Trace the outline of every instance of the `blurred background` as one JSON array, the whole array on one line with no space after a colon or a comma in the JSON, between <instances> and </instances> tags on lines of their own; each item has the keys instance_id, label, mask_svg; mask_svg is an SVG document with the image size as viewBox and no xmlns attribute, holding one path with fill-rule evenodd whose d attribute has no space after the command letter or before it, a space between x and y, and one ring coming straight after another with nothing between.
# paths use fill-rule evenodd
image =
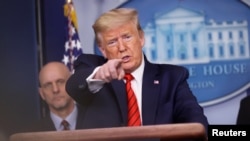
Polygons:
<instances>
[{"instance_id":1,"label":"blurred background","mask_svg":"<svg viewBox=\"0 0 250 141\"><path fill-rule=\"evenodd\" d=\"M1 17L0 28L0 65L1 63L0 73L0 140L3 140L23 126L30 122L43 117L46 106L41 100L38 93L38 72L41 66L46 63L52 61L62 61L65 57L65 44L68 40L67 17L64 16L63 7L67 1L63 0L28 0L22 1L14 0L0 1L0 13ZM204 21L201 27L205 26L206 30L216 32L228 30L240 30L244 31L243 41L245 46L246 57L236 60L229 57L225 60L203 62L203 66L199 66L192 62L188 64L179 64L188 68L210 66L208 65L218 66L234 64L241 64L246 70L236 75L227 75L223 77L226 73L221 74L223 79L215 86L198 90L194 86L192 87L200 103L203 107L210 124L235 124L241 99L245 97L249 94L250 71L249 48L250 35L249 31L250 17L250 0L244 0L165 0L83 0L73 0L73 4L77 15L78 30L77 30L81 44L82 53L89 53L98 54L98 50L96 50L94 39L94 34L91 26L97 17L102 13L108 10L118 7L132 7L138 9L142 24L145 30L149 28L155 30L155 27L149 27L150 23L154 23L155 19L160 20L171 20L167 17L171 14L179 15L179 13L192 15L189 21L197 17L201 17ZM194 81L204 81L210 79L217 82L217 77L200 76L190 78L190 84ZM225 25L222 23L233 23L238 20L240 23L232 26ZM155 59L160 55L152 51ZM163 13L160 18L153 15ZM220 37L218 36L212 43L217 42Z\"/></svg>"}]
</instances>

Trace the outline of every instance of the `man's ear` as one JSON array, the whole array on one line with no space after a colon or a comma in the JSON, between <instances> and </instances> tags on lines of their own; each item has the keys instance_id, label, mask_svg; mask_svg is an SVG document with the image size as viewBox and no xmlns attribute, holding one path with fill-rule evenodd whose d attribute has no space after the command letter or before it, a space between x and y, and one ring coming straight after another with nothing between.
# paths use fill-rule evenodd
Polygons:
<instances>
[{"instance_id":1,"label":"man's ear","mask_svg":"<svg viewBox=\"0 0 250 141\"><path fill-rule=\"evenodd\" d=\"M102 46L98 45L99 47L98 48L99 50L102 54L104 58L106 58L106 54L105 50Z\"/></svg>"},{"instance_id":2,"label":"man's ear","mask_svg":"<svg viewBox=\"0 0 250 141\"><path fill-rule=\"evenodd\" d=\"M99 51L101 52L104 58L107 58L105 48L102 43L102 38L103 40L101 33L99 33L96 35L96 39Z\"/></svg>"},{"instance_id":3,"label":"man's ear","mask_svg":"<svg viewBox=\"0 0 250 141\"><path fill-rule=\"evenodd\" d=\"M42 88L38 87L40 88L38 88L39 94L44 101L45 99L45 98L42 91Z\"/></svg>"},{"instance_id":4,"label":"man's ear","mask_svg":"<svg viewBox=\"0 0 250 141\"><path fill-rule=\"evenodd\" d=\"M139 32L140 37L141 47L143 48L145 44L145 39L144 32L142 31Z\"/></svg>"}]
</instances>

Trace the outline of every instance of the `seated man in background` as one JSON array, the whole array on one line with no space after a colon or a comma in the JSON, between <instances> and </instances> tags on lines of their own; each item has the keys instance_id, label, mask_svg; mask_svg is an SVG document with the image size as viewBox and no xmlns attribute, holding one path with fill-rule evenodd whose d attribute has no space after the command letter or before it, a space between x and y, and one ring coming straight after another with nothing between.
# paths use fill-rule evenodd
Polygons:
<instances>
[{"instance_id":1,"label":"seated man in background","mask_svg":"<svg viewBox=\"0 0 250 141\"><path fill-rule=\"evenodd\" d=\"M42 68L39 73L39 81L40 85L39 88L39 92L41 97L47 104L49 109L49 113L47 113L46 117L43 118L36 122L31 124L25 131L33 132L34 131L52 131L71 130L78 129L82 128L83 112L83 108L78 105L75 102L68 94L65 89L66 80L67 81L71 74L69 70L63 63L59 62L49 62L49 63L42 67Z\"/></svg>"},{"instance_id":2,"label":"seated man in background","mask_svg":"<svg viewBox=\"0 0 250 141\"><path fill-rule=\"evenodd\" d=\"M166 64L154 64L148 61L142 50L145 42L144 33L138 20L137 10L128 8L122 8L118 9L114 9L103 14L98 18L93 26L99 48L103 56L88 54L81 54L75 62L75 73L71 76L67 82L66 87L67 92L79 103L80 103L87 109L84 118L84 128L100 128L105 127L136 126L164 124L179 123L190 123L194 122L201 123L207 130L208 122L204 114L203 109L199 104L196 98L192 93L187 82L189 76L188 71L184 67Z\"/></svg>"}]
</instances>

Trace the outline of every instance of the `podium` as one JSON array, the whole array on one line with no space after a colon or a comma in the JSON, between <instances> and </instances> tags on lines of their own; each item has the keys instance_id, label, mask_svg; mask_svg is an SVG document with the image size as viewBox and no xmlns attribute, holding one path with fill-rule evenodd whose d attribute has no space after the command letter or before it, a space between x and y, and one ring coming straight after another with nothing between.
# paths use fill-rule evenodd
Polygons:
<instances>
[{"instance_id":1,"label":"podium","mask_svg":"<svg viewBox=\"0 0 250 141\"><path fill-rule=\"evenodd\" d=\"M203 125L199 123L185 123L183 124L170 124L154 125L150 125L131 127L115 127L105 128L83 129L79 130L61 131L49 131L37 132L17 133L10 136L10 141L126 141L131 139L136 140L149 139L160 139L160 141L179 141L187 139L193 139L201 141L207 141L206 131Z\"/></svg>"}]
</instances>

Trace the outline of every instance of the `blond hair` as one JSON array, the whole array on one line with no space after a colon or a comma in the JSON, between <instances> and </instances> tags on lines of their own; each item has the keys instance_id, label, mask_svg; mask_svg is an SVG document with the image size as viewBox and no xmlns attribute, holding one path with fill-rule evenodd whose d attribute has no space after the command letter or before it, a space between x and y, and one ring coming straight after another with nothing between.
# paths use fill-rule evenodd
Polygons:
<instances>
[{"instance_id":1,"label":"blond hair","mask_svg":"<svg viewBox=\"0 0 250 141\"><path fill-rule=\"evenodd\" d=\"M124 24L129 23L127 22L132 22L136 25L139 32L143 32L138 19L138 13L135 9L131 8L116 8L118 9L113 9L107 12L102 14L95 22L92 27L94 31L96 38L98 41L97 36L98 33L107 31L113 28L115 28Z\"/></svg>"}]
</instances>

